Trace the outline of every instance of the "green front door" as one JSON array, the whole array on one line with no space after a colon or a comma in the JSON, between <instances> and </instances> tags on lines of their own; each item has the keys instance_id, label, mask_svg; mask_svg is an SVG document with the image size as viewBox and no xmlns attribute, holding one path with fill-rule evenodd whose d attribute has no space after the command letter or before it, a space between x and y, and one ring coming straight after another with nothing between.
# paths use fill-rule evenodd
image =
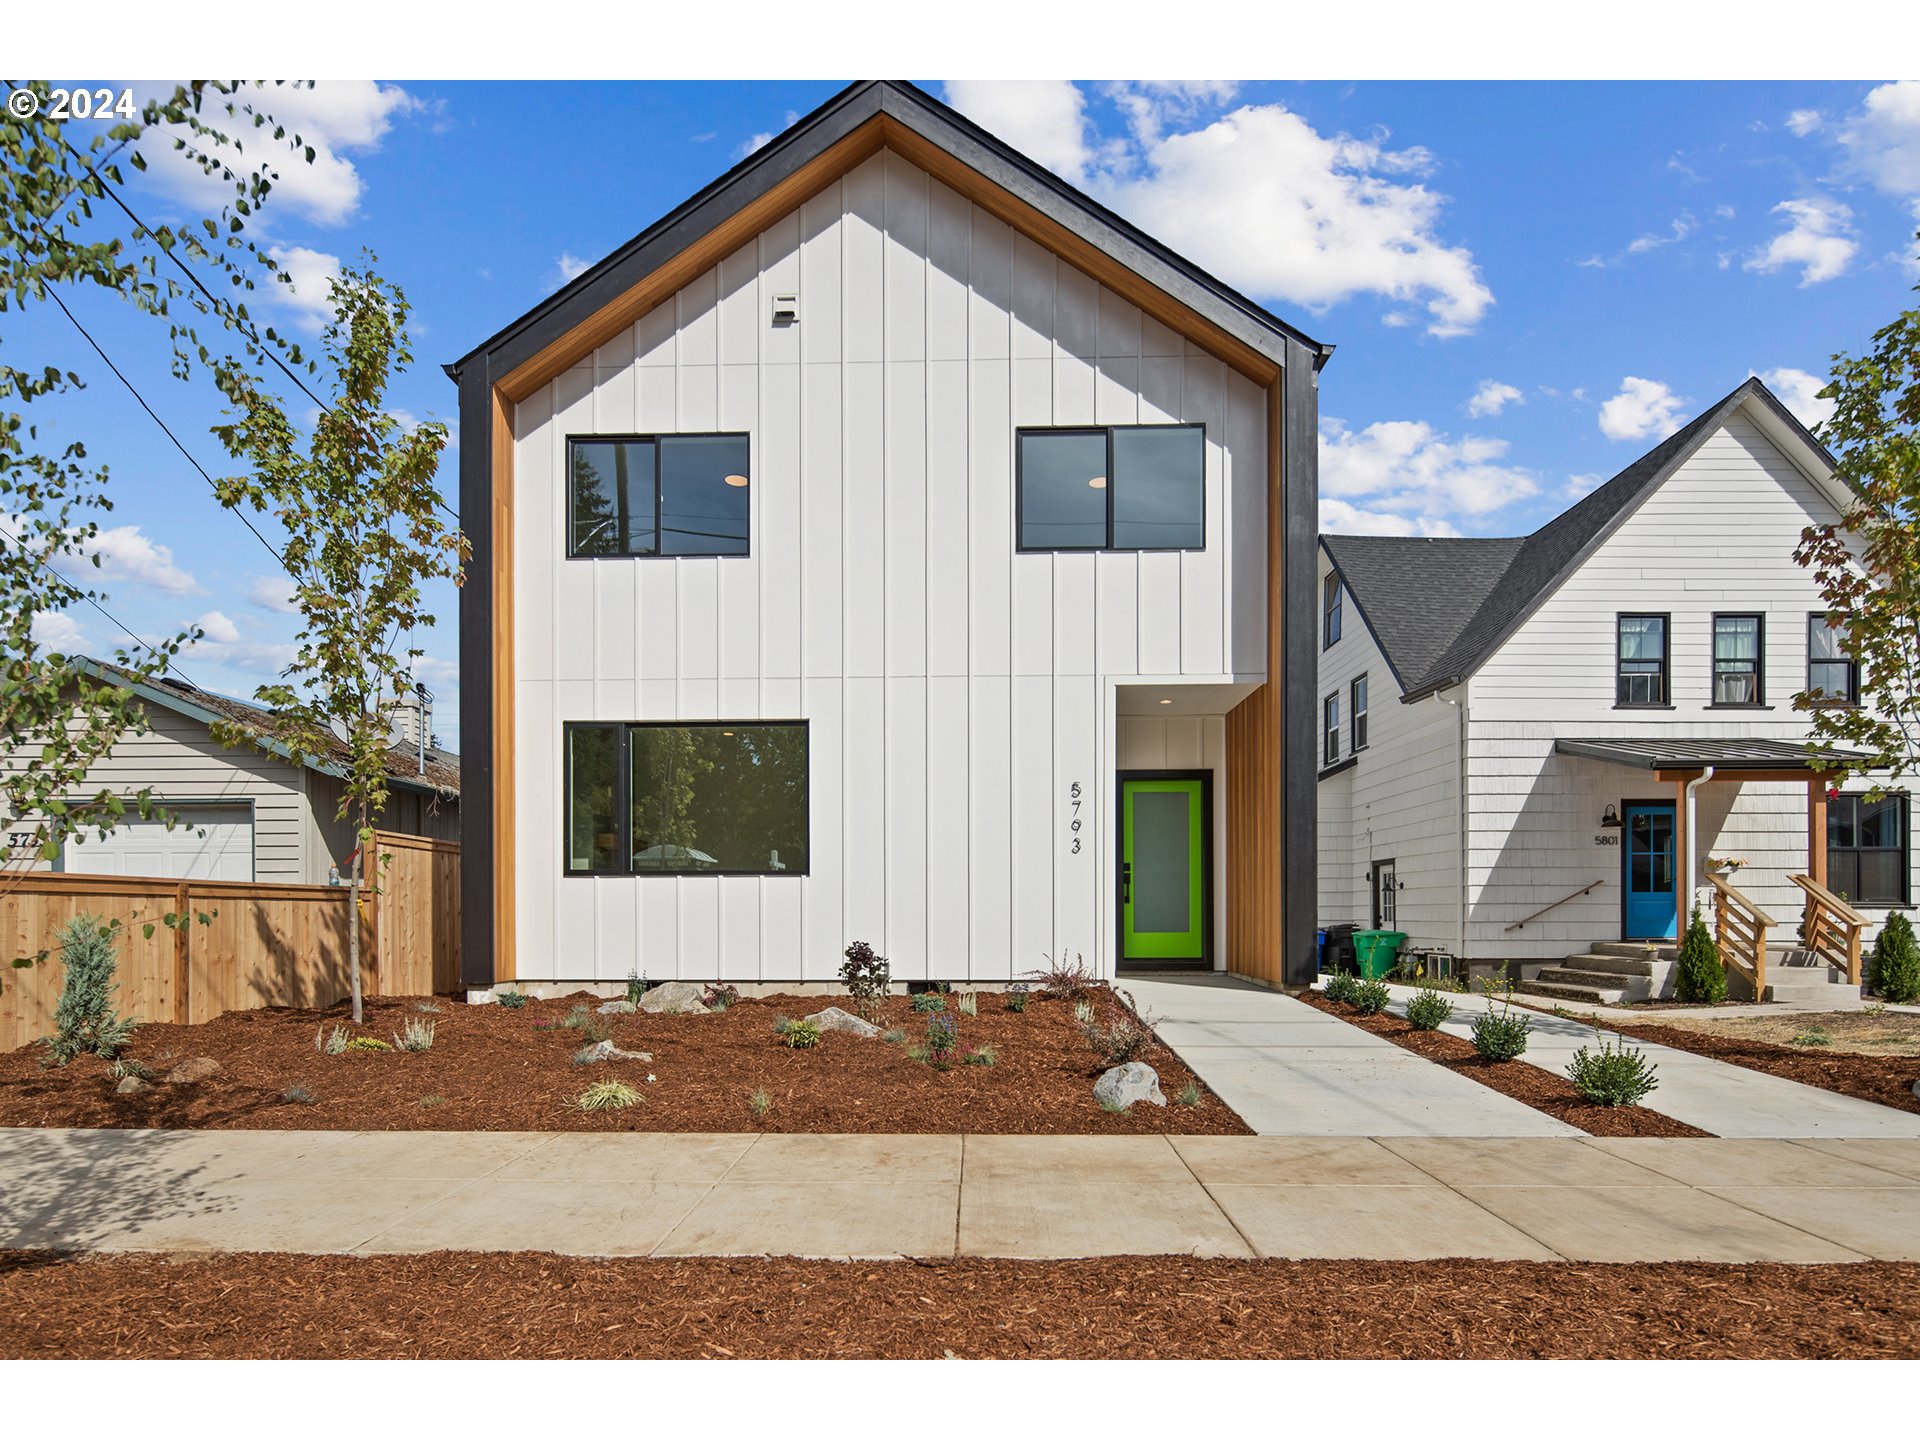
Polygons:
<instances>
[{"instance_id":1,"label":"green front door","mask_svg":"<svg viewBox=\"0 0 1920 1440\"><path fill-rule=\"evenodd\" d=\"M1205 961L1206 840L1204 778L1121 779L1121 961Z\"/></svg>"}]
</instances>

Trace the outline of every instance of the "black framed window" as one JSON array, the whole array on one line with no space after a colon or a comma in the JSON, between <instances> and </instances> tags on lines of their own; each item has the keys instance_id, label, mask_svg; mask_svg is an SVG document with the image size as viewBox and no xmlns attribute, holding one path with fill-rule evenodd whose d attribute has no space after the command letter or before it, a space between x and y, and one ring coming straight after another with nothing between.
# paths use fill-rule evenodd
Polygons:
<instances>
[{"instance_id":1,"label":"black framed window","mask_svg":"<svg viewBox=\"0 0 1920 1440\"><path fill-rule=\"evenodd\" d=\"M1756 614L1716 614L1713 620L1713 705L1718 706L1760 706L1764 704L1764 616Z\"/></svg>"},{"instance_id":2,"label":"black framed window","mask_svg":"<svg viewBox=\"0 0 1920 1440\"><path fill-rule=\"evenodd\" d=\"M565 729L566 874L806 874L809 867L808 722L718 722L566 725Z\"/></svg>"},{"instance_id":3,"label":"black framed window","mask_svg":"<svg viewBox=\"0 0 1920 1440\"><path fill-rule=\"evenodd\" d=\"M1342 626L1342 588L1337 573L1329 572L1323 582L1323 649L1328 648L1339 640Z\"/></svg>"},{"instance_id":4,"label":"black framed window","mask_svg":"<svg viewBox=\"0 0 1920 1440\"><path fill-rule=\"evenodd\" d=\"M743 556L749 553L750 437L741 433L568 437L568 554L573 557L638 556Z\"/></svg>"},{"instance_id":5,"label":"black framed window","mask_svg":"<svg viewBox=\"0 0 1920 1440\"><path fill-rule=\"evenodd\" d=\"M1669 616L1653 614L1622 614L1617 617L1617 677L1616 704L1622 706L1650 705L1663 706L1668 705Z\"/></svg>"},{"instance_id":6,"label":"black framed window","mask_svg":"<svg viewBox=\"0 0 1920 1440\"><path fill-rule=\"evenodd\" d=\"M1350 691L1351 750L1355 753L1366 748L1368 743L1368 680L1364 674L1352 680Z\"/></svg>"},{"instance_id":7,"label":"black framed window","mask_svg":"<svg viewBox=\"0 0 1920 1440\"><path fill-rule=\"evenodd\" d=\"M1326 697L1323 703L1323 764L1332 765L1339 760L1340 724L1339 707L1339 696L1335 694Z\"/></svg>"},{"instance_id":8,"label":"black framed window","mask_svg":"<svg viewBox=\"0 0 1920 1440\"><path fill-rule=\"evenodd\" d=\"M1854 705L1859 704L1859 669L1857 660L1849 653L1848 637L1844 625L1830 624L1826 614L1816 613L1808 617L1808 646L1807 691L1815 693L1821 702Z\"/></svg>"},{"instance_id":9,"label":"black framed window","mask_svg":"<svg viewBox=\"0 0 1920 1440\"><path fill-rule=\"evenodd\" d=\"M1197 550L1205 547L1205 430L1198 424L1036 429L1017 431L1019 546L1020 550Z\"/></svg>"},{"instance_id":10,"label":"black framed window","mask_svg":"<svg viewBox=\"0 0 1920 1440\"><path fill-rule=\"evenodd\" d=\"M1874 802L1861 795L1841 795L1828 800L1828 888L1844 896L1854 905L1906 907L1910 902L1911 865L1908 796L1894 793Z\"/></svg>"}]
</instances>

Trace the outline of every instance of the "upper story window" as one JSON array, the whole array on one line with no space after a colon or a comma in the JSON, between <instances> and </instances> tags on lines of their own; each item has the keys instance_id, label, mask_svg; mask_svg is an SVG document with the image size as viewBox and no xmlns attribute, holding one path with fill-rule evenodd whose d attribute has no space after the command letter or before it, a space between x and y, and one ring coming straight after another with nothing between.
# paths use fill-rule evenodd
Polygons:
<instances>
[{"instance_id":1,"label":"upper story window","mask_svg":"<svg viewBox=\"0 0 1920 1440\"><path fill-rule=\"evenodd\" d=\"M1337 694L1326 696L1323 703L1323 765L1332 765L1339 760L1340 731L1339 698Z\"/></svg>"},{"instance_id":2,"label":"upper story window","mask_svg":"<svg viewBox=\"0 0 1920 1440\"><path fill-rule=\"evenodd\" d=\"M1830 624L1825 614L1812 614L1808 622L1808 646L1807 691L1817 693L1825 703L1859 704L1859 668L1857 660L1849 654L1848 637L1844 625Z\"/></svg>"},{"instance_id":3,"label":"upper story window","mask_svg":"<svg viewBox=\"0 0 1920 1440\"><path fill-rule=\"evenodd\" d=\"M568 555L576 557L629 556L743 556L749 553L750 438L745 434L582 436L568 438Z\"/></svg>"},{"instance_id":4,"label":"upper story window","mask_svg":"<svg viewBox=\"0 0 1920 1440\"><path fill-rule=\"evenodd\" d=\"M1366 748L1368 743L1368 683L1366 675L1354 679L1351 684L1350 708L1351 752L1356 753Z\"/></svg>"},{"instance_id":5,"label":"upper story window","mask_svg":"<svg viewBox=\"0 0 1920 1440\"><path fill-rule=\"evenodd\" d=\"M1715 615L1713 621L1713 706L1760 706L1764 704L1764 617L1756 614L1740 615Z\"/></svg>"},{"instance_id":6,"label":"upper story window","mask_svg":"<svg viewBox=\"0 0 1920 1440\"><path fill-rule=\"evenodd\" d=\"M1669 616L1621 614L1617 619L1616 705L1621 706L1667 706L1669 702L1668 672L1669 660L1668 636Z\"/></svg>"},{"instance_id":7,"label":"upper story window","mask_svg":"<svg viewBox=\"0 0 1920 1440\"><path fill-rule=\"evenodd\" d=\"M1323 649L1331 647L1340 638L1342 622L1342 587L1337 573L1329 571L1323 582Z\"/></svg>"},{"instance_id":8,"label":"upper story window","mask_svg":"<svg viewBox=\"0 0 1920 1440\"><path fill-rule=\"evenodd\" d=\"M1196 424L1019 430L1017 436L1019 548L1023 550L1191 550L1205 547L1205 427Z\"/></svg>"}]
</instances>

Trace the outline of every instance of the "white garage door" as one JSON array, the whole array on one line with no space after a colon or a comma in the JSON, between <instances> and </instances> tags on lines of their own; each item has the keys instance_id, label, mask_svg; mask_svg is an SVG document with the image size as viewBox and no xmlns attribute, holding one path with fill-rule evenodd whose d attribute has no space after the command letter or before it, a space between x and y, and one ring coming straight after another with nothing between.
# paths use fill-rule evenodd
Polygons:
<instances>
[{"instance_id":1,"label":"white garage door","mask_svg":"<svg viewBox=\"0 0 1920 1440\"><path fill-rule=\"evenodd\" d=\"M64 866L68 873L248 881L254 879L252 811L250 806L174 805L177 822L171 830L156 821L125 820L104 838L91 834L83 841L68 839Z\"/></svg>"}]
</instances>

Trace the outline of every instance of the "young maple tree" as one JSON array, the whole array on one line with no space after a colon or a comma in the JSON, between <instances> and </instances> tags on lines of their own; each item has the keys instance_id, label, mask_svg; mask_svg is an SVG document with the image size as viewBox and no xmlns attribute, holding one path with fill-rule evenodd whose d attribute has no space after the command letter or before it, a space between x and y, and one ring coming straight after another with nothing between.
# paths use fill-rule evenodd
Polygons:
<instances>
[{"instance_id":1,"label":"young maple tree","mask_svg":"<svg viewBox=\"0 0 1920 1440\"><path fill-rule=\"evenodd\" d=\"M1838 698L1816 689L1795 694L1794 707L1811 715L1811 744L1853 751L1865 757L1843 767L1849 776L1885 771L1893 780L1920 767L1920 310L1907 310L1873 336L1873 351L1861 357L1835 356L1832 381L1819 394L1836 402L1833 417L1821 426L1820 437L1835 455L1837 475L1852 488L1854 499L1840 522L1806 527L1794 558L1815 571L1832 625L1858 670L1858 704L1835 703Z\"/></svg>"},{"instance_id":2,"label":"young maple tree","mask_svg":"<svg viewBox=\"0 0 1920 1440\"><path fill-rule=\"evenodd\" d=\"M422 585L434 579L461 580L468 546L456 527L448 524L435 477L449 431L437 421L407 427L387 411L386 391L413 360L405 326L410 311L401 290L373 273L371 254L365 270L345 269L329 288L334 315L321 341L335 394L319 414L305 443L276 397L241 363L221 363L215 375L238 419L213 429L232 456L249 464L252 474L219 481L221 504L277 515L287 534L283 557L302 622L296 655L277 682L257 688L256 697L274 716L264 733L217 725L221 743L279 741L297 760L331 753L335 736L347 747L340 818L354 824L358 845L349 869L349 962L353 1020L363 1020L358 916L375 826L388 798L391 711L419 649L413 637L436 618L423 606Z\"/></svg>"},{"instance_id":3,"label":"young maple tree","mask_svg":"<svg viewBox=\"0 0 1920 1440\"><path fill-rule=\"evenodd\" d=\"M303 363L297 346L252 326L241 297L281 271L246 233L246 222L271 191L276 157L313 154L265 113L269 93L231 83L198 82L132 110L116 124L68 124L54 117L49 87L36 81L12 92L34 98L7 106L0 130L0 314L49 301L65 311L58 291L99 287L167 325L178 379L210 360L197 328L207 321L236 334L250 359L283 353L292 365ZM101 561L91 546L110 508L106 468L88 465L84 442L50 446L27 407L82 389L81 376L49 365L0 365L0 604L0 894L18 883L35 861L57 859L69 838L107 834L129 812L174 823L145 789L89 784L89 772L124 737L149 728L133 686L160 677L195 629L115 655L114 669L86 665L44 638L64 611L105 598L100 590L70 577ZM234 192L217 215L149 230L124 207L122 161L139 171L161 150L173 150ZM230 166L247 130L271 130L254 169ZM196 276L195 265L210 270L231 298L221 299ZM45 960L46 950L10 959L17 969Z\"/></svg>"}]
</instances>

